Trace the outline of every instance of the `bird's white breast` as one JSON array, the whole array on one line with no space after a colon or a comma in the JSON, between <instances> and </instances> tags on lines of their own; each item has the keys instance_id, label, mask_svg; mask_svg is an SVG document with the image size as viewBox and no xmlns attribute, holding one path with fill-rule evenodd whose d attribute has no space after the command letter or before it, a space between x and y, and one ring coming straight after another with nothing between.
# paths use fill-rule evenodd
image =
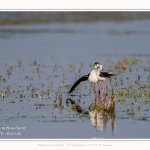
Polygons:
<instances>
[{"instance_id":1,"label":"bird's white breast","mask_svg":"<svg viewBox=\"0 0 150 150\"><path fill-rule=\"evenodd\" d=\"M96 70L94 70L96 69L92 70L88 78L88 81L93 83L97 83L98 81Z\"/></svg>"}]
</instances>

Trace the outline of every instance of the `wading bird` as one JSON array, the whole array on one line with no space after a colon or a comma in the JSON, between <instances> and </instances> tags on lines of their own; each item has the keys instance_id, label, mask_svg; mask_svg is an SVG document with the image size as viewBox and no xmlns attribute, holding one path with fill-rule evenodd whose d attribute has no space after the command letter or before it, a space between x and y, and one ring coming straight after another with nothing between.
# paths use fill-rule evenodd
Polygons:
<instances>
[{"instance_id":1,"label":"wading bird","mask_svg":"<svg viewBox=\"0 0 150 150\"><path fill-rule=\"evenodd\" d=\"M83 76L75 82L73 86L71 88L69 92L69 94L73 91L78 84L80 84L80 82L88 80L90 82L95 84L96 86L97 84L100 90L100 87L98 83L100 81L102 81L103 85L102 83L103 87L103 91L106 91L106 85L105 81L106 79L112 77L110 76L114 76L117 74L114 74L106 72L101 71L103 70L103 66L98 63L100 62L95 62L92 70L88 75Z\"/></svg>"}]
</instances>

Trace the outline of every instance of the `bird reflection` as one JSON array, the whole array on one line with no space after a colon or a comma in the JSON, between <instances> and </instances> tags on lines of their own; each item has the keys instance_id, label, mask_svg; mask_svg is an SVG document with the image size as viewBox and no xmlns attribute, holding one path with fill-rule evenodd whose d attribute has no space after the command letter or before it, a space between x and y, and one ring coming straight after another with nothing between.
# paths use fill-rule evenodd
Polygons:
<instances>
[{"instance_id":1,"label":"bird reflection","mask_svg":"<svg viewBox=\"0 0 150 150\"><path fill-rule=\"evenodd\" d=\"M106 97L106 93L103 93L101 97L100 95L100 91L95 91L95 100L94 98L95 103L92 103L89 107L89 114L91 122L94 127L95 130L98 131L105 131L106 129L106 125L108 121L109 120L111 127L112 133L114 136L115 122L115 100L114 102L115 96L112 88L112 94L110 100L107 100ZM101 105L102 106L102 110L98 112L96 106L97 108L97 104Z\"/></svg>"}]
</instances>

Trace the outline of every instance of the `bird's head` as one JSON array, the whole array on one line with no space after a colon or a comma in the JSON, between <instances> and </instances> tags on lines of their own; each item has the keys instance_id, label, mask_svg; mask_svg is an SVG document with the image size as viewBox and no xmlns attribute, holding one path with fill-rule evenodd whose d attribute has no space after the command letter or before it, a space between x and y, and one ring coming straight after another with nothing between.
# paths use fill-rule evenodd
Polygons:
<instances>
[{"instance_id":1,"label":"bird's head","mask_svg":"<svg viewBox=\"0 0 150 150\"><path fill-rule=\"evenodd\" d=\"M103 70L103 66L98 63L100 62L95 62L93 68L93 69L97 69L101 71Z\"/></svg>"},{"instance_id":2,"label":"bird's head","mask_svg":"<svg viewBox=\"0 0 150 150\"><path fill-rule=\"evenodd\" d=\"M101 65L99 65L99 69L102 71L103 70L103 66Z\"/></svg>"},{"instance_id":3,"label":"bird's head","mask_svg":"<svg viewBox=\"0 0 150 150\"><path fill-rule=\"evenodd\" d=\"M95 62L93 68L94 69L95 69L99 68L99 64L100 66L99 62Z\"/></svg>"}]
</instances>

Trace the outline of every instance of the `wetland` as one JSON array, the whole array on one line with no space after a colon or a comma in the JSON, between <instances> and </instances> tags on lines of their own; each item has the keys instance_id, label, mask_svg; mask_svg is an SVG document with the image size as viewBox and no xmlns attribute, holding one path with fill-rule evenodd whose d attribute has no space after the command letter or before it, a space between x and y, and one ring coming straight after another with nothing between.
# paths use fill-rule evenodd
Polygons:
<instances>
[{"instance_id":1,"label":"wetland","mask_svg":"<svg viewBox=\"0 0 150 150\"><path fill-rule=\"evenodd\" d=\"M1 139L59 139L146 139L150 138L149 128L150 122L150 27L150 12L93 12L62 12L0 12L0 134ZM91 83L87 82L81 82L70 95L67 94L74 82L82 76L88 74L96 61L103 65L105 71L117 73L119 75L106 80L107 90L106 94L102 92L102 83L100 82L100 92L96 87L91 97L96 103L92 104L89 95Z\"/></svg>"}]
</instances>

